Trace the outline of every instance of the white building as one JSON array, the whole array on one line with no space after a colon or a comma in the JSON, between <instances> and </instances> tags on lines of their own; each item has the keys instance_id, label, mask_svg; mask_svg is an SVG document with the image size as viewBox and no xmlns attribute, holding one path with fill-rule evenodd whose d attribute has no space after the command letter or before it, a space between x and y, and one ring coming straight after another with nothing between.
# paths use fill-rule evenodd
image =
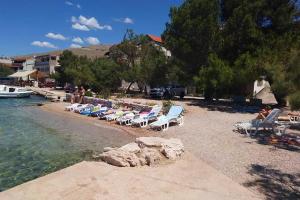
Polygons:
<instances>
[{"instance_id":1,"label":"white building","mask_svg":"<svg viewBox=\"0 0 300 200\"><path fill-rule=\"evenodd\" d=\"M59 55L53 54L45 54L47 55L43 55L37 56L35 58L35 62L34 69L35 69L44 73L48 75L55 73L55 68L60 66L59 63Z\"/></svg>"},{"instance_id":2,"label":"white building","mask_svg":"<svg viewBox=\"0 0 300 200\"><path fill-rule=\"evenodd\" d=\"M2 64L6 65L11 66L13 61L12 60L11 58L5 57L0 57L0 64Z\"/></svg>"}]
</instances>

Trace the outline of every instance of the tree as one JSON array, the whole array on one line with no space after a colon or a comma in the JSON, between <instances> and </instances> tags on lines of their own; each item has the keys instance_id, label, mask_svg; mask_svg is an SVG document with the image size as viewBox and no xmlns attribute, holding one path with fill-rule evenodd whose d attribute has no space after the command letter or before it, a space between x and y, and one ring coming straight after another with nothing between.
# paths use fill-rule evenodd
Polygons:
<instances>
[{"instance_id":1,"label":"tree","mask_svg":"<svg viewBox=\"0 0 300 200\"><path fill-rule=\"evenodd\" d=\"M91 84L94 80L94 76L90 68L91 60L84 56L78 56L74 55L71 51L65 50L60 58L60 65L62 65L58 68L56 73L51 76L61 85L64 85L65 83L69 83L80 86L91 86Z\"/></svg>"},{"instance_id":2,"label":"tree","mask_svg":"<svg viewBox=\"0 0 300 200\"><path fill-rule=\"evenodd\" d=\"M166 24L166 29L163 34L163 38L167 47L172 53L183 65L182 67L184 71L185 76L180 78L185 79L186 83L191 83L191 77L198 73L201 67L207 66L208 62L208 57L210 53L218 52L222 42L220 36L220 29L219 22L220 8L217 0L186 0L179 8L173 7L170 11L170 22Z\"/></svg>"},{"instance_id":3,"label":"tree","mask_svg":"<svg viewBox=\"0 0 300 200\"><path fill-rule=\"evenodd\" d=\"M145 88L146 85L155 86L160 85L166 83L167 77L166 73L167 73L168 60L165 54L162 50L162 47L154 45L145 35L136 35L132 30L128 30L124 37L124 40L119 44L111 48L110 53L111 58L121 66L122 77L125 81L130 82L127 92L128 92L132 83L136 82L139 86L141 91Z\"/></svg>"},{"instance_id":4,"label":"tree","mask_svg":"<svg viewBox=\"0 0 300 200\"><path fill-rule=\"evenodd\" d=\"M105 58L98 58L93 61L92 62L91 66L91 70L94 76L94 80L91 85L92 89L95 91L100 91L105 93L109 93L112 91L116 91L120 85L121 81L121 75L120 66L113 61L113 60Z\"/></svg>"},{"instance_id":5,"label":"tree","mask_svg":"<svg viewBox=\"0 0 300 200\"><path fill-rule=\"evenodd\" d=\"M216 54L210 54L208 60L208 66L206 67L201 68L199 72L199 76L195 76L195 80L202 89L203 87L205 97L208 98L214 97L218 98L225 94L228 89L228 86L230 86L233 78L233 73L231 68L225 63L220 59L218 57Z\"/></svg>"},{"instance_id":6,"label":"tree","mask_svg":"<svg viewBox=\"0 0 300 200\"><path fill-rule=\"evenodd\" d=\"M1 65L0 63L0 77L7 77L9 75L13 74L14 71L10 68L4 65Z\"/></svg>"},{"instance_id":7,"label":"tree","mask_svg":"<svg viewBox=\"0 0 300 200\"><path fill-rule=\"evenodd\" d=\"M274 90L276 96L281 98L287 95L286 87L279 84L278 80L286 80L287 74L287 68L286 63L291 58L290 52L294 49L299 49L300 24L299 23L299 8L296 0L257 0L253 1L243 0L186 0L180 7L171 9L170 14L170 21L167 25L163 37L168 47L181 65L180 68L184 76L180 77L187 80L196 75L194 79L198 85L212 95L217 93L206 90L214 85L211 89L222 88L222 84L215 85L218 81L219 77L227 76L228 68L231 69L232 78L231 85L227 85L227 91L229 95L248 95L252 93L248 86L253 85L253 81L263 75L267 76L273 86ZM220 64L220 67L226 69L224 73L218 70L215 64ZM214 58L215 62L212 62L212 54ZM283 72L285 75L278 75Z\"/></svg>"}]
</instances>

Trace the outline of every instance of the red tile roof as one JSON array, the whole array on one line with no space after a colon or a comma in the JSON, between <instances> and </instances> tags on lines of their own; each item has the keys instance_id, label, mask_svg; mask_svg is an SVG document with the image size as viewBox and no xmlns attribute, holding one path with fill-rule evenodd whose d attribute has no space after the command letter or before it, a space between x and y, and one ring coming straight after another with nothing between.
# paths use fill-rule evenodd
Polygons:
<instances>
[{"instance_id":1,"label":"red tile roof","mask_svg":"<svg viewBox=\"0 0 300 200\"><path fill-rule=\"evenodd\" d=\"M162 43L162 38L161 37L148 34L146 35L152 40L159 43Z\"/></svg>"}]
</instances>

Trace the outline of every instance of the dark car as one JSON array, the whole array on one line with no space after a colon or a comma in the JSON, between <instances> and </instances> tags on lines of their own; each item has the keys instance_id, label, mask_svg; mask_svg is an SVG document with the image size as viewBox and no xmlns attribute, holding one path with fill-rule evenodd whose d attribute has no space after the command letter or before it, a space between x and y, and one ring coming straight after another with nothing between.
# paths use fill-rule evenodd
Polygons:
<instances>
[{"instance_id":1,"label":"dark car","mask_svg":"<svg viewBox=\"0 0 300 200\"><path fill-rule=\"evenodd\" d=\"M159 87L157 88L152 88L150 91L150 97L153 98L163 98L165 95L166 89L163 87Z\"/></svg>"},{"instance_id":2,"label":"dark car","mask_svg":"<svg viewBox=\"0 0 300 200\"><path fill-rule=\"evenodd\" d=\"M153 98L164 98L169 99L174 97L175 96L180 96L178 97L183 98L186 94L186 88L182 86L178 85L169 85L162 87L152 88L150 91L150 97Z\"/></svg>"}]
</instances>

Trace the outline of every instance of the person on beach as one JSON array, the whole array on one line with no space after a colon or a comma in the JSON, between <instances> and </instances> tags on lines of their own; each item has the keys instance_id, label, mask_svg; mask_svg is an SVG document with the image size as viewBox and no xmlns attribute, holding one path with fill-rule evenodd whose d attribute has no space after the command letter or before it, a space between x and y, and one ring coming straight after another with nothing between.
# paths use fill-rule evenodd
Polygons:
<instances>
[{"instance_id":1,"label":"person on beach","mask_svg":"<svg viewBox=\"0 0 300 200\"><path fill-rule=\"evenodd\" d=\"M79 103L82 104L83 102L83 101L85 94L85 90L83 86L81 86L79 93Z\"/></svg>"},{"instance_id":2,"label":"person on beach","mask_svg":"<svg viewBox=\"0 0 300 200\"><path fill-rule=\"evenodd\" d=\"M270 113L272 110L270 107L271 106L265 106L267 107L261 110L256 118L257 119L262 119L262 120L266 118Z\"/></svg>"},{"instance_id":3,"label":"person on beach","mask_svg":"<svg viewBox=\"0 0 300 200\"><path fill-rule=\"evenodd\" d=\"M71 98L71 104L72 104L76 103L76 99L79 95L79 91L77 86L76 85L75 90L72 95Z\"/></svg>"}]
</instances>

